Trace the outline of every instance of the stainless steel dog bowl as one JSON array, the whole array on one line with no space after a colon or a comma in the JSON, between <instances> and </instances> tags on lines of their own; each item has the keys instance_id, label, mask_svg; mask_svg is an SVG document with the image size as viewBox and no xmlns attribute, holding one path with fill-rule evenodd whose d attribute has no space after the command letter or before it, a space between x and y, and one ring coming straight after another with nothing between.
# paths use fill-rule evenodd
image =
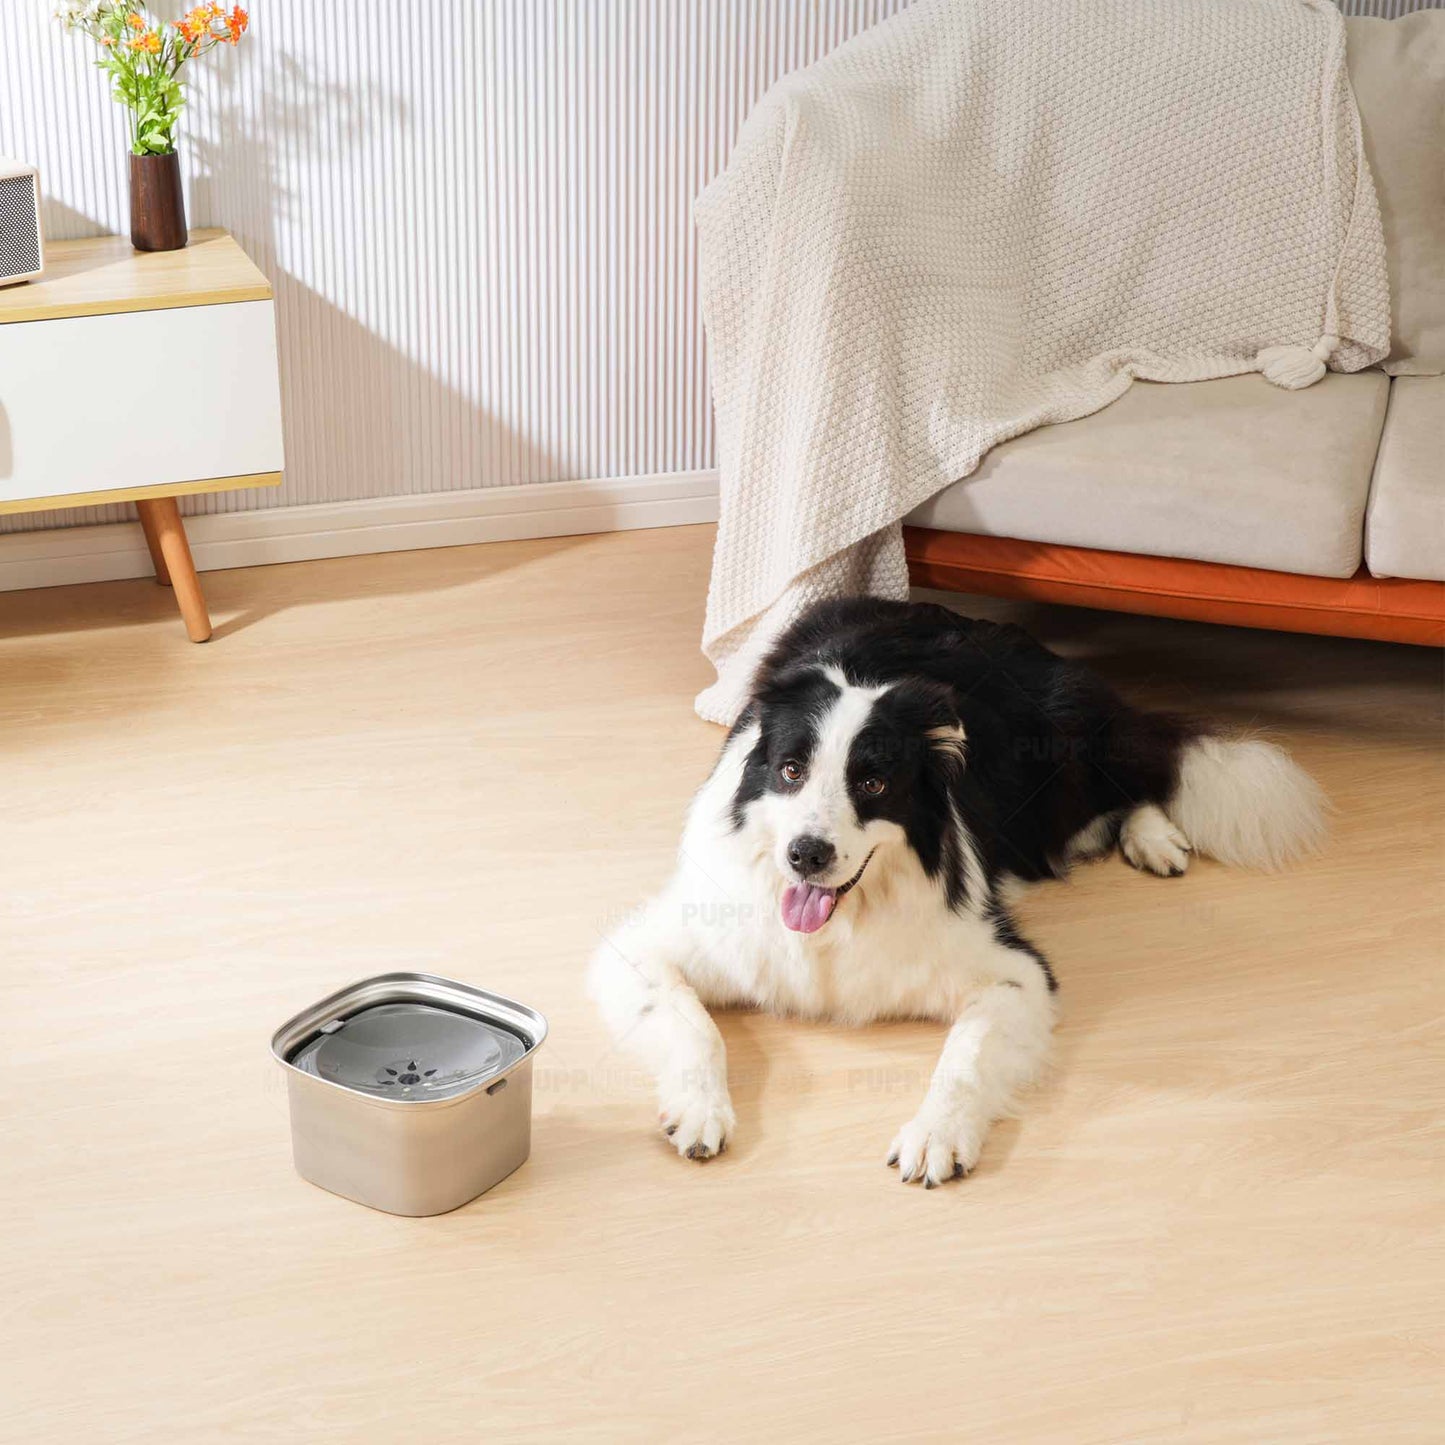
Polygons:
<instances>
[{"instance_id":1,"label":"stainless steel dog bowl","mask_svg":"<svg viewBox=\"0 0 1445 1445\"><path fill-rule=\"evenodd\" d=\"M370 1207L401 1215L420 1216L451 1211L486 1191L523 1164L530 1151L532 1057L548 1034L541 1014L503 997L429 974L399 972L372 977L331 995L290 1019L272 1036L272 1053L286 1070L295 1168L310 1182Z\"/></svg>"}]
</instances>

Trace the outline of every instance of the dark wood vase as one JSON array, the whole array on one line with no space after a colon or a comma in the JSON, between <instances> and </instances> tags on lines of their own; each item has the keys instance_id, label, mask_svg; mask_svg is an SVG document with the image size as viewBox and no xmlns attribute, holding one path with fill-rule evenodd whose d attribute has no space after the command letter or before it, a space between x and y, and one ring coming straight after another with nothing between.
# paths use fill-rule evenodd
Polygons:
<instances>
[{"instance_id":1,"label":"dark wood vase","mask_svg":"<svg viewBox=\"0 0 1445 1445\"><path fill-rule=\"evenodd\" d=\"M139 251L166 251L184 248L187 243L187 230L178 154L166 155L130 155L131 242Z\"/></svg>"}]
</instances>

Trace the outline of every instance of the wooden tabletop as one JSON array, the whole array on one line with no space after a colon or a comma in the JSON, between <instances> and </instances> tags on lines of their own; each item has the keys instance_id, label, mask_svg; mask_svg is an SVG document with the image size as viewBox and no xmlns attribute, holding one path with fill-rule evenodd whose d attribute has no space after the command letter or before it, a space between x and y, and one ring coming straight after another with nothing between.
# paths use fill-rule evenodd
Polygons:
<instances>
[{"instance_id":1,"label":"wooden tabletop","mask_svg":"<svg viewBox=\"0 0 1445 1445\"><path fill-rule=\"evenodd\" d=\"M220 229L191 230L189 246L175 252L137 252L126 237L116 236L45 243L45 275L35 281L0 289L0 323L17 322L271 299L273 293L267 280L230 234Z\"/></svg>"}]
</instances>

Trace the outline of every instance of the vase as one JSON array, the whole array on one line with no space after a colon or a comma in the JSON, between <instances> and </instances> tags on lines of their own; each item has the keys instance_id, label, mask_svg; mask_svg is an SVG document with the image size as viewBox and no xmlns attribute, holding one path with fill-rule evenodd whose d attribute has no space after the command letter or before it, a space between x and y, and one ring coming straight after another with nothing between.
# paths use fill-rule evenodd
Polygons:
<instances>
[{"instance_id":1,"label":"vase","mask_svg":"<svg viewBox=\"0 0 1445 1445\"><path fill-rule=\"evenodd\" d=\"M184 248L187 243L187 229L178 155L173 152L166 155L130 155L131 242L136 249L142 251L166 251Z\"/></svg>"}]
</instances>

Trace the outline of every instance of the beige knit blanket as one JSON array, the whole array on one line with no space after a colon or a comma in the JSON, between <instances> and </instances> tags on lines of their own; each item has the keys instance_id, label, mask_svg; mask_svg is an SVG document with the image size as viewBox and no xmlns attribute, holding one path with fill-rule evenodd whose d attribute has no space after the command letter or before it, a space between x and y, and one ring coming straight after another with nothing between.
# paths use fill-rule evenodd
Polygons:
<instances>
[{"instance_id":1,"label":"beige knit blanket","mask_svg":"<svg viewBox=\"0 0 1445 1445\"><path fill-rule=\"evenodd\" d=\"M855 591L907 596L899 519L932 494L970 473L992 445L1041 425L1081 417L1110 403L1137 378L1174 383L1260 370L1284 386L1306 385L1326 369L1357 370L1382 358L1389 346L1389 306L1380 223L1344 62L1344 23L1330 0L924 0L773 87L747 120L727 168L697 200L704 310L720 445L721 509L703 642L720 678L697 699L703 717L728 722L742 705L756 660L782 626L815 598Z\"/></svg>"}]
</instances>

